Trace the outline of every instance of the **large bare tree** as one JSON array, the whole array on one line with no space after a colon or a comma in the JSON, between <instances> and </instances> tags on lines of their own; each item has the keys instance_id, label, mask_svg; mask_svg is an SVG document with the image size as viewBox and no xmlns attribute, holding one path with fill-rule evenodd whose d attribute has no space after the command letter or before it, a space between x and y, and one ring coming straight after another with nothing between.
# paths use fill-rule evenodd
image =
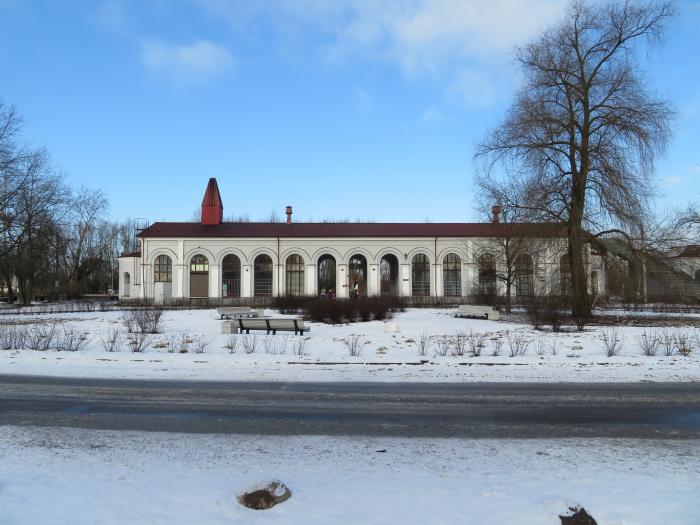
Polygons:
<instances>
[{"instance_id":1,"label":"large bare tree","mask_svg":"<svg viewBox=\"0 0 700 525\"><path fill-rule=\"evenodd\" d=\"M590 315L584 254L587 232L635 224L653 193L652 175L654 161L665 149L670 137L670 123L673 113L668 103L656 99L645 82L634 50L643 43L653 43L662 33L666 22L674 14L673 4L669 2L612 1L608 3L577 1L571 4L562 22L548 30L536 41L516 51L516 61L520 66L525 80L504 120L477 148L476 159L487 174L495 176L495 165L504 168L505 176L526 178L535 199L528 205L544 219L567 224L572 290L572 315L584 317Z\"/></svg>"}]
</instances>

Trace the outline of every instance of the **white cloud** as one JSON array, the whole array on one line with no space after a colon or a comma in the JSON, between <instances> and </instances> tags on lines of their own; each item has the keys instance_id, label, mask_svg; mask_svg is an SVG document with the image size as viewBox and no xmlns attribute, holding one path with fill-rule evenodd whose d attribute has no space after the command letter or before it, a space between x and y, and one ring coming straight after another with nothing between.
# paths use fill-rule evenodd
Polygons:
<instances>
[{"instance_id":1,"label":"white cloud","mask_svg":"<svg viewBox=\"0 0 700 525\"><path fill-rule=\"evenodd\" d=\"M205 81L231 68L234 63L234 57L226 48L207 40L199 40L187 45L175 45L157 40L142 41L141 57L144 64L150 69L156 72L168 75L175 81L187 83Z\"/></svg>"},{"instance_id":2,"label":"white cloud","mask_svg":"<svg viewBox=\"0 0 700 525\"><path fill-rule=\"evenodd\" d=\"M434 108L428 108L423 114L419 120L419 124L435 124L443 122L445 118L442 112Z\"/></svg>"},{"instance_id":3,"label":"white cloud","mask_svg":"<svg viewBox=\"0 0 700 525\"><path fill-rule=\"evenodd\" d=\"M514 45L526 43L563 14L568 0L396 0L281 0L251 3L242 1L212 0L198 0L212 13L229 21L232 27L239 31L249 30L256 18L270 24L283 36L297 43L302 40L326 63L337 64L352 59L380 60L395 64L404 74L411 77L427 75L446 85L451 98L467 101L469 106L489 104L494 100L494 84L500 82L488 72L508 65Z\"/></svg>"},{"instance_id":4,"label":"white cloud","mask_svg":"<svg viewBox=\"0 0 700 525\"><path fill-rule=\"evenodd\" d=\"M673 175L669 175L671 176L664 177L661 181L662 184L669 187L678 185L684 182L686 178L682 176Z\"/></svg>"}]
</instances>

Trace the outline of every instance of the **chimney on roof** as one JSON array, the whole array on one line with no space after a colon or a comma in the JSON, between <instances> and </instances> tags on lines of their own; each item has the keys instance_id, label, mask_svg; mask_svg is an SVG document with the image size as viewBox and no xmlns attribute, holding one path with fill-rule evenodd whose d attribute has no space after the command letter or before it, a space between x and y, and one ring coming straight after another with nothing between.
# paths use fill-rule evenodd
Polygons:
<instances>
[{"instance_id":1,"label":"chimney on roof","mask_svg":"<svg viewBox=\"0 0 700 525\"><path fill-rule=\"evenodd\" d=\"M492 222L497 225L500 221L501 206L495 205L492 208L492 213L493 217Z\"/></svg>"},{"instance_id":2,"label":"chimney on roof","mask_svg":"<svg viewBox=\"0 0 700 525\"><path fill-rule=\"evenodd\" d=\"M291 224L292 222L292 206L286 206L286 215L287 217L286 222L287 224Z\"/></svg>"},{"instance_id":3,"label":"chimney on roof","mask_svg":"<svg viewBox=\"0 0 700 525\"><path fill-rule=\"evenodd\" d=\"M223 217L223 206L216 179L210 177L202 203L201 210L201 224L206 225L216 225L221 224Z\"/></svg>"}]
</instances>

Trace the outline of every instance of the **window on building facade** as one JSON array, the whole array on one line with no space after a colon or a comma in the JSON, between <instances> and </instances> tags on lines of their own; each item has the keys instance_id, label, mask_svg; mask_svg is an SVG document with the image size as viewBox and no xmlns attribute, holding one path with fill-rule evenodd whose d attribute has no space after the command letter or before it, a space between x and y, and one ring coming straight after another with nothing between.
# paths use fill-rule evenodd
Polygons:
<instances>
[{"instance_id":1,"label":"window on building facade","mask_svg":"<svg viewBox=\"0 0 700 525\"><path fill-rule=\"evenodd\" d=\"M209 266L207 257L198 253L197 255L193 256L191 260L190 271L193 273L200 273L209 271Z\"/></svg>"},{"instance_id":2,"label":"window on building facade","mask_svg":"<svg viewBox=\"0 0 700 525\"><path fill-rule=\"evenodd\" d=\"M430 263L428 257L424 254L416 254L412 260L412 295L420 297L423 296L430 296Z\"/></svg>"},{"instance_id":3,"label":"window on building facade","mask_svg":"<svg viewBox=\"0 0 700 525\"><path fill-rule=\"evenodd\" d=\"M317 282L319 295L328 295L330 290L334 295L336 292L336 262L334 257L329 254L323 254L318 261L318 278Z\"/></svg>"},{"instance_id":4,"label":"window on building facade","mask_svg":"<svg viewBox=\"0 0 700 525\"><path fill-rule=\"evenodd\" d=\"M159 255L156 259L154 265L154 282L172 282L172 263L170 257L166 255Z\"/></svg>"},{"instance_id":5,"label":"window on building facade","mask_svg":"<svg viewBox=\"0 0 700 525\"><path fill-rule=\"evenodd\" d=\"M528 254L521 254L516 258L515 267L515 278L516 298L523 299L531 298L534 293L534 270L532 257Z\"/></svg>"},{"instance_id":6,"label":"window on building facade","mask_svg":"<svg viewBox=\"0 0 700 525\"><path fill-rule=\"evenodd\" d=\"M286 295L304 295L304 271L305 267L303 258L297 254L293 254L288 257L285 264L286 270Z\"/></svg>"},{"instance_id":7,"label":"window on building facade","mask_svg":"<svg viewBox=\"0 0 700 525\"><path fill-rule=\"evenodd\" d=\"M271 257L265 254L261 254L256 257L254 261L254 297L268 297L272 296L273 276L273 263Z\"/></svg>"},{"instance_id":8,"label":"window on building facade","mask_svg":"<svg viewBox=\"0 0 700 525\"><path fill-rule=\"evenodd\" d=\"M560 288L560 294L563 296L567 296L571 294L572 290L570 264L568 253L561 256L559 262L560 278L559 282Z\"/></svg>"},{"instance_id":9,"label":"window on building facade","mask_svg":"<svg viewBox=\"0 0 700 525\"><path fill-rule=\"evenodd\" d=\"M240 260L235 254L228 254L223 258L222 265L222 297L240 297L241 293L241 265Z\"/></svg>"},{"instance_id":10,"label":"window on building facade","mask_svg":"<svg viewBox=\"0 0 700 525\"><path fill-rule=\"evenodd\" d=\"M496 257L490 253L483 253L478 260L478 289L479 295L486 296L495 296L497 291Z\"/></svg>"},{"instance_id":11,"label":"window on building facade","mask_svg":"<svg viewBox=\"0 0 700 525\"><path fill-rule=\"evenodd\" d=\"M397 257L391 254L387 254L381 258L379 267L380 275L380 293L383 295L398 295L398 261Z\"/></svg>"},{"instance_id":12,"label":"window on building facade","mask_svg":"<svg viewBox=\"0 0 700 525\"><path fill-rule=\"evenodd\" d=\"M457 254L451 253L444 257L443 262L443 280L444 296L462 296L461 283L461 259Z\"/></svg>"},{"instance_id":13,"label":"window on building facade","mask_svg":"<svg viewBox=\"0 0 700 525\"><path fill-rule=\"evenodd\" d=\"M362 254L355 254L350 258L348 272L348 277L349 293L350 297L367 296L367 260Z\"/></svg>"}]
</instances>

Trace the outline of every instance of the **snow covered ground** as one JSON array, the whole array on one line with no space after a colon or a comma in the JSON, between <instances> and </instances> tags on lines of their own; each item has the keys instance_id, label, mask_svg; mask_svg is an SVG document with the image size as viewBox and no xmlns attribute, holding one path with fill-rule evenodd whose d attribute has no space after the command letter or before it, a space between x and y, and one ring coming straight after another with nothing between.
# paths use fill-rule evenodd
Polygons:
<instances>
[{"instance_id":1,"label":"snow covered ground","mask_svg":"<svg viewBox=\"0 0 700 525\"><path fill-rule=\"evenodd\" d=\"M443 524L464 523L487 524L556 525L569 504L581 504L603 525L644 524L687 525L700 523L697 495L700 488L700 461L697 441L617 440L450 440L307 437L280 437L143 433L0 426L0 523L9 525L58 524L248 524ZM239 493L271 479L282 479L294 493L290 500L268 511L255 511L240 507L235 498Z\"/></svg>"},{"instance_id":2,"label":"snow covered ground","mask_svg":"<svg viewBox=\"0 0 700 525\"><path fill-rule=\"evenodd\" d=\"M305 337L306 343L303 356L293 355L293 345L301 338L291 335L235 335L237 349L232 355L226 347L230 337L221 334L221 322L214 310L189 310L165 311L161 334L153 336L152 345L143 353L132 353L125 344L119 352L106 352L99 341L111 330L124 328L118 311L26 316L2 316L0 322L43 323L58 321L64 326L87 334L89 344L79 352L0 350L0 373L88 377L227 380L328 381L564 381L587 382L612 381L700 381L700 351L687 356L665 356L662 350L655 356L644 356L637 339L643 332L667 331L696 337L699 331L696 327L644 328L626 326L618 329L624 343L618 356L607 357L601 339L601 327L587 327L584 332L538 332L523 324L454 318L452 309L410 309L388 320L335 326L311 323L311 330ZM444 336L452 339L459 332L483 333L487 344L479 358L468 355L453 356L453 344L445 356L436 355ZM510 357L508 334L523 337L530 342L526 355ZM193 340L188 353L169 353L167 343L183 334ZM361 336L362 350L358 357L351 358L343 340L354 334ZM420 339L423 334L433 336L426 356L419 356ZM247 355L242 348L244 339L257 341L256 351ZM209 342L204 353L195 353L196 342L203 339ZM493 355L494 341L501 339L500 355ZM275 346L266 352L266 342ZM267 315L279 315L268 309Z\"/></svg>"}]
</instances>

